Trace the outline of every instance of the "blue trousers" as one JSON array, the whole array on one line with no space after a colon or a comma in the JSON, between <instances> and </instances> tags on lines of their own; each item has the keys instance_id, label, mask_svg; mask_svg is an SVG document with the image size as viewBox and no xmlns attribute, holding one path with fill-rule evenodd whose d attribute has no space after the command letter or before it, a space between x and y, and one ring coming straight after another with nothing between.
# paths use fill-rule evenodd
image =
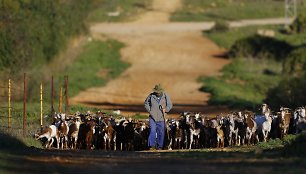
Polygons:
<instances>
[{"instance_id":1,"label":"blue trousers","mask_svg":"<svg viewBox=\"0 0 306 174\"><path fill-rule=\"evenodd\" d=\"M151 118L149 118L150 132L148 140L148 146L151 147L157 147L158 149L162 149L164 144L165 130L165 123L164 121L160 121L156 122Z\"/></svg>"}]
</instances>

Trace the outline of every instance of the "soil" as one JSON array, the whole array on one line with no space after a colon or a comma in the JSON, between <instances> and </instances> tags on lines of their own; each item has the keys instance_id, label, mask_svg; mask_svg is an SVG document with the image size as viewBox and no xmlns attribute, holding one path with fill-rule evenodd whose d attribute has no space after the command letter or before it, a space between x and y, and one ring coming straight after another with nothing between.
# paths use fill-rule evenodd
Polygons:
<instances>
[{"instance_id":1,"label":"soil","mask_svg":"<svg viewBox=\"0 0 306 174\"><path fill-rule=\"evenodd\" d=\"M219 113L227 109L224 107L216 107L208 106L209 94L198 91L202 84L196 81L201 76L215 76L219 74L219 70L230 61L226 59L217 57L225 52L207 38L203 37L201 30L197 24L192 24L187 28L177 23L173 23L169 22L169 15L182 5L181 0L154 0L152 6L151 10L141 15L132 22L112 24L114 23L92 24L91 31L93 39L97 39L114 38L126 44L125 48L121 50L122 59L131 65L121 76L109 82L106 86L100 87L90 88L82 92L69 101L73 104L79 103L99 107L106 109L121 110L123 115L127 115L135 113L145 113L143 103L148 94L151 92L154 85L160 83L169 95L174 105L170 115L176 115L184 111L190 111L208 113ZM206 28L208 28L212 25L208 22Z\"/></svg>"},{"instance_id":2,"label":"soil","mask_svg":"<svg viewBox=\"0 0 306 174\"><path fill-rule=\"evenodd\" d=\"M151 174L159 172L166 173L182 174L191 173L214 173L219 174L224 173L228 174L241 173L255 174L262 173L305 173L304 159L288 158L284 158L274 155L269 157L254 153L247 150L238 152L234 149L230 148L222 149L209 149L205 152L197 150L179 150L167 151L163 150L155 151L114 151L92 150L52 150L30 149L21 152L1 153L0 161L2 162L0 166L0 173L29 173L33 174L38 173L50 173L54 174L65 173L81 174L102 173L114 173L127 174L144 173Z\"/></svg>"}]
</instances>

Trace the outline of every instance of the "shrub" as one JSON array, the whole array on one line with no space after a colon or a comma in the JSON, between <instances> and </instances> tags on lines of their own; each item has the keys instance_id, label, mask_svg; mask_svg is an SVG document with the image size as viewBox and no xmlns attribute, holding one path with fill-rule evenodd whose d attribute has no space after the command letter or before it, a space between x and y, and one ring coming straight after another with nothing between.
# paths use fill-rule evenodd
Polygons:
<instances>
[{"instance_id":1,"label":"shrub","mask_svg":"<svg viewBox=\"0 0 306 174\"><path fill-rule=\"evenodd\" d=\"M294 21L290 26L290 28L291 32L298 33L305 33L306 31L306 14L300 14Z\"/></svg>"},{"instance_id":2,"label":"shrub","mask_svg":"<svg viewBox=\"0 0 306 174\"><path fill-rule=\"evenodd\" d=\"M217 21L213 27L210 31L211 32L225 32L229 30L229 24L227 22L223 21Z\"/></svg>"},{"instance_id":3,"label":"shrub","mask_svg":"<svg viewBox=\"0 0 306 174\"><path fill-rule=\"evenodd\" d=\"M302 133L300 134L295 136L290 138L290 139L284 142L285 145L283 151L283 155L293 157L291 156L296 156L305 157L306 155L306 148L305 150L306 144L306 133Z\"/></svg>"},{"instance_id":4,"label":"shrub","mask_svg":"<svg viewBox=\"0 0 306 174\"><path fill-rule=\"evenodd\" d=\"M251 58L260 59L265 58L269 59L282 60L287 56L292 49L292 46L286 42L278 40L273 38L255 35L249 37L238 40L233 44L229 51L229 57L236 58L236 57L247 58Z\"/></svg>"},{"instance_id":5,"label":"shrub","mask_svg":"<svg viewBox=\"0 0 306 174\"><path fill-rule=\"evenodd\" d=\"M89 12L93 0L86 0L65 1L57 0L18 0L14 1L0 0L0 64L0 70L8 69L13 73L26 70L36 66L44 64L49 61L65 47L67 41L73 36L77 35L86 29L84 22Z\"/></svg>"},{"instance_id":6,"label":"shrub","mask_svg":"<svg viewBox=\"0 0 306 174\"><path fill-rule=\"evenodd\" d=\"M279 83L278 87L273 88L269 91L265 100L272 108L278 108L281 106L289 107L294 108L300 106L304 106L306 102L306 98L305 94L306 88L306 75L289 79L285 79Z\"/></svg>"},{"instance_id":7,"label":"shrub","mask_svg":"<svg viewBox=\"0 0 306 174\"><path fill-rule=\"evenodd\" d=\"M283 72L288 75L293 76L299 76L303 75L306 71L306 46L304 46L294 50L288 55L283 64Z\"/></svg>"},{"instance_id":8,"label":"shrub","mask_svg":"<svg viewBox=\"0 0 306 174\"><path fill-rule=\"evenodd\" d=\"M278 138L276 139L271 139L267 142L259 142L257 145L258 147L265 150L279 148L279 147L283 147L283 141Z\"/></svg>"}]
</instances>

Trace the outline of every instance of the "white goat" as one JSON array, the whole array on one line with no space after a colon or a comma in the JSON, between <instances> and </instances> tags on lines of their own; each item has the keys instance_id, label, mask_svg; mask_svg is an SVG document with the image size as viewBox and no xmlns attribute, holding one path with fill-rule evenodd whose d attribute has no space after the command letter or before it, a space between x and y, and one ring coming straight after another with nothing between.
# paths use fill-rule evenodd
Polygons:
<instances>
[{"instance_id":1,"label":"white goat","mask_svg":"<svg viewBox=\"0 0 306 174\"><path fill-rule=\"evenodd\" d=\"M76 147L76 145L78 137L79 130L81 122L79 117L77 117L74 123L73 123L69 126L69 130L68 134L69 144L71 149L75 149Z\"/></svg>"},{"instance_id":2,"label":"white goat","mask_svg":"<svg viewBox=\"0 0 306 174\"><path fill-rule=\"evenodd\" d=\"M42 138L47 138L47 142L45 146L47 148L51 148L53 144L54 140L55 137L57 144L57 148L59 148L59 136L57 127L55 125L51 125L45 129L40 133L35 134L36 141L37 140L38 140Z\"/></svg>"},{"instance_id":3,"label":"white goat","mask_svg":"<svg viewBox=\"0 0 306 174\"><path fill-rule=\"evenodd\" d=\"M236 145L238 137L238 129L235 125L234 115L232 114L230 114L229 117L229 130L230 128L229 137L229 145L231 146ZM233 141L233 136L234 134L235 142L233 142Z\"/></svg>"},{"instance_id":4,"label":"white goat","mask_svg":"<svg viewBox=\"0 0 306 174\"><path fill-rule=\"evenodd\" d=\"M287 108L281 108L280 111L281 111L280 114L280 125L279 123L280 127L279 125L281 132L281 138L282 138L286 135L288 134L291 117L291 114Z\"/></svg>"},{"instance_id":5,"label":"white goat","mask_svg":"<svg viewBox=\"0 0 306 174\"><path fill-rule=\"evenodd\" d=\"M267 111L270 115L271 113L270 109L267 104L263 103L265 104L262 104L261 108L260 111L261 109L261 114L265 115L265 114Z\"/></svg>"},{"instance_id":6,"label":"white goat","mask_svg":"<svg viewBox=\"0 0 306 174\"><path fill-rule=\"evenodd\" d=\"M265 112L264 115L265 116L259 116L255 117L255 121L258 127L257 128L257 133L256 138L259 143L259 138L258 136L261 132L263 136L263 141L266 142L269 134L271 130L272 118L270 116L269 112Z\"/></svg>"}]
</instances>

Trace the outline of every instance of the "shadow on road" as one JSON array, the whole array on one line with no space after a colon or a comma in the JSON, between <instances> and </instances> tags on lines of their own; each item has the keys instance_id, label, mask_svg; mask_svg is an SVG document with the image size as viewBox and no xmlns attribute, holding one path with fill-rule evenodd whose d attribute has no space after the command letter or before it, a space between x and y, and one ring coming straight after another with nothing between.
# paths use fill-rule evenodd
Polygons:
<instances>
[{"instance_id":1,"label":"shadow on road","mask_svg":"<svg viewBox=\"0 0 306 174\"><path fill-rule=\"evenodd\" d=\"M190 112L200 112L206 114L217 114L224 113L228 111L228 108L224 106L214 106L204 105L186 104L175 104L169 114L176 114L174 115L180 114L187 111ZM118 110L128 112L132 112L139 113L146 112L146 111L143 104L123 104L111 103L91 102L83 102L83 104L92 106L100 108L114 110Z\"/></svg>"}]
</instances>

